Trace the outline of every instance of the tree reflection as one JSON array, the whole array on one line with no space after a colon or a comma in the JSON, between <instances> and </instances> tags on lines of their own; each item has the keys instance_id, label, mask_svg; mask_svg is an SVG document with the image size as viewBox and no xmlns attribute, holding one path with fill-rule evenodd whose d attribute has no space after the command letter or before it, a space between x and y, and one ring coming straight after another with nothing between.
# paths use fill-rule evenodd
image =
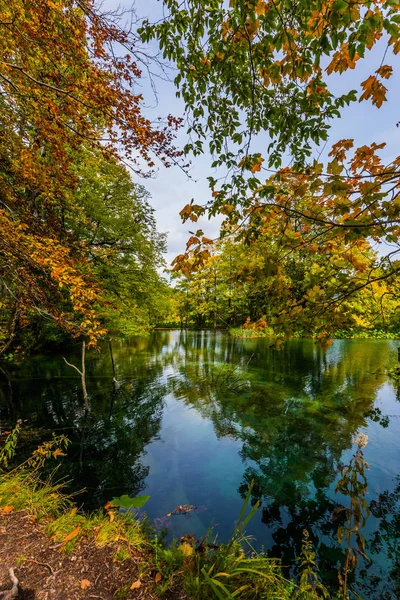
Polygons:
<instances>
[{"instance_id":1,"label":"tree reflection","mask_svg":"<svg viewBox=\"0 0 400 600\"><path fill-rule=\"evenodd\" d=\"M64 432L71 441L67 459L59 464L58 476L65 477L74 491L85 488L85 492L79 495L78 501L84 503L88 510L103 504L112 497L126 493L135 496L143 490L149 470L141 461L145 446L159 435L166 385L161 376L166 365L161 353L166 341L165 336L157 336L155 342L157 349L150 360L146 352L147 346L153 342L147 339L131 340L126 344L114 343L114 356L119 376L118 391L112 383L112 368L108 353L89 355L87 363L87 381L91 410L86 415L81 404L80 378L73 376L60 360L41 357L20 366L13 366L12 378L14 382L12 407L6 402L3 406L2 420L19 418L28 419L31 434L24 448L26 455L52 431ZM3 386L3 394L10 398Z\"/></svg>"},{"instance_id":2,"label":"tree reflection","mask_svg":"<svg viewBox=\"0 0 400 600\"><path fill-rule=\"evenodd\" d=\"M307 341L295 341L280 352L273 351L262 341L233 345L229 339L213 340L212 346L199 337L186 348L185 357L172 381L174 393L212 421L217 436L229 436L240 441L245 474L238 490L244 499L253 480L252 501L262 500L262 521L272 532L273 543L268 549L270 554L281 558L284 565L293 565L301 550L302 532L306 528L310 533L319 556L321 570L332 588L337 584L337 575L332 565L339 567L344 558L336 539L336 534L339 523L332 520L332 513L339 505L332 493L344 450L351 449L353 435L367 424L368 417L387 428L389 420L374 404L379 389L385 381L385 366L390 362L391 350L390 344L339 342L326 352ZM221 394L215 385L215 371L222 368L225 359L236 365L245 383L240 396L229 392L229 387ZM364 564L364 579L361 590L377 588L377 579L381 582L379 594L386 586L378 568L368 568ZM399 557L393 554L390 558L395 565ZM252 353L257 359L247 364Z\"/></svg>"},{"instance_id":3,"label":"tree reflection","mask_svg":"<svg viewBox=\"0 0 400 600\"><path fill-rule=\"evenodd\" d=\"M91 410L85 419L82 407L80 382L58 357L38 357L20 365L8 366L8 377L1 380L3 398L0 402L2 419L27 418L43 438L53 431L66 433L72 442L67 461L62 463L60 473L72 481L75 490L84 487L88 490L82 498L88 508L99 506L111 497L125 493L134 496L143 490L149 469L143 459L147 445L159 438L165 400L168 393L212 422L217 437L238 441L243 468L238 482L240 496L245 496L253 479L252 501L262 501L262 522L270 534L269 553L282 559L284 565L292 565L300 552L303 529L308 529L319 557L319 567L334 588L336 584L336 569L342 560L342 552L336 541L337 522L332 521L332 513L341 501L332 492L344 451L350 450L354 434L371 420L388 427L388 418L375 403L378 391L385 381L385 368L391 361L394 350L389 342L362 342L338 341L325 352L309 340L293 340L279 352L269 348L266 340L236 340L214 332L162 331L145 338L113 343L113 353L118 375L118 387L113 386L113 372L108 346L103 353L88 355L87 381ZM391 598L392 589L399 589L399 548L396 540L399 530L400 481L395 491L381 493L372 510L375 530L367 549L378 557L376 568L360 565L364 590L368 590L368 597ZM379 568L385 568L381 558L386 552L390 563L390 581L386 588Z\"/></svg>"}]
</instances>

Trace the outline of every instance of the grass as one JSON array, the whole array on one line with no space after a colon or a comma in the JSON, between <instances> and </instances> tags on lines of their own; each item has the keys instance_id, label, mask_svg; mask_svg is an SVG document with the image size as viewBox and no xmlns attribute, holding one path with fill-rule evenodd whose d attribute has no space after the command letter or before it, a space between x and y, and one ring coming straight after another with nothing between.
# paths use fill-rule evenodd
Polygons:
<instances>
[{"instance_id":1,"label":"grass","mask_svg":"<svg viewBox=\"0 0 400 600\"><path fill-rule=\"evenodd\" d=\"M154 577L155 595L161 598L172 590L178 590L194 600L232 599L247 600L275 599L284 600L300 597L306 600L314 600L318 595L297 596L297 584L284 578L278 561L256 553L244 533L245 528L258 506L253 507L246 517L246 510L250 494L247 498L231 539L228 543L217 544L211 530L204 539L197 541L189 537L173 543L167 546L146 521L136 519L129 513L106 513L103 509L88 515L79 513L71 498L62 493L62 485L51 480L41 481L36 473L24 469L0 475L0 507L6 510L25 511L34 517L54 545L58 545L61 552L70 554L83 539L98 546L114 545L113 560L117 562L128 561L140 551L141 562L139 571L144 575Z\"/></svg>"},{"instance_id":2,"label":"grass","mask_svg":"<svg viewBox=\"0 0 400 600\"><path fill-rule=\"evenodd\" d=\"M201 541L189 536L167 545L145 518L141 521L128 512L120 512L108 503L105 508L90 514L80 514L71 497L63 493L63 484L55 481L56 470L46 481L41 479L39 467L43 466L42 455L46 458L59 456L55 437L50 444L44 444L32 455L41 461L27 462L12 471L0 474L0 506L3 512L26 511L40 525L42 530L63 553L71 553L81 541L99 546L111 546L115 562L135 561L139 566L139 576L151 580L155 598L178 592L180 597L195 600L314 600L318 599L318 581L312 567L304 578L300 577L300 585L283 577L279 562L255 551L245 533L245 528L258 509L258 503L250 508L251 486L247 495L230 540L226 543L218 543L211 529ZM119 589L120 598L125 597L130 590ZM4 446L9 448L13 432ZM312 575L317 585L309 586ZM303 563L308 565L306 556Z\"/></svg>"}]
</instances>

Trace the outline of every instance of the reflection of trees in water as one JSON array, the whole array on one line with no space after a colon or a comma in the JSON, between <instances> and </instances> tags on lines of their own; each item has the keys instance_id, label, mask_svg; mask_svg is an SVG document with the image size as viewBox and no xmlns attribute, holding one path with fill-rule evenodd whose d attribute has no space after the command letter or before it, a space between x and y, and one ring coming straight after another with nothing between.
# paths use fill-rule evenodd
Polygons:
<instances>
[{"instance_id":1,"label":"reflection of trees in water","mask_svg":"<svg viewBox=\"0 0 400 600\"><path fill-rule=\"evenodd\" d=\"M74 481L75 488L86 487L89 491L85 499L89 507L103 503L112 496L124 493L135 495L143 489L148 470L141 460L145 446L159 435L165 395L170 392L211 420L218 437L228 436L241 442L241 454L245 467L239 490L244 497L251 480L255 480L253 499L262 499L262 521L271 529L273 538L271 553L282 558L285 564L291 564L299 554L303 529L308 528L319 554L319 563L322 570L336 578L331 566L341 560L341 552L336 542L337 523L332 522L331 515L336 503L327 490L335 479L343 450L350 448L352 436L365 424L368 416L383 423L385 416L373 407L377 391L384 381L384 367L390 362L391 343L339 342L325 352L309 341L294 340L279 352L269 348L265 340L237 340L211 332L172 332L162 331L145 338L112 343L119 383L117 391L112 384L112 367L107 346L101 355L89 354L87 364L87 385L92 407L87 419L83 419L80 381L59 358L38 357L20 365L8 367L9 379L3 377L0 384L4 399L0 400L1 418L28 418L32 426L66 433L73 442L68 462L61 463L65 475ZM386 510L388 523L374 511L375 516L382 519L373 548L377 553L391 544L390 532L399 530L398 520L394 526L388 517L395 511L382 493L378 510ZM246 383L238 394L229 389L230 375ZM396 577L399 555L391 552L392 578ZM364 585L374 586L372 571L367 570ZM12 381L12 396L8 390Z\"/></svg>"},{"instance_id":2,"label":"reflection of trees in water","mask_svg":"<svg viewBox=\"0 0 400 600\"><path fill-rule=\"evenodd\" d=\"M140 459L145 447L159 434L166 387L161 378L165 365L161 354L166 342L165 336L156 336L150 358L146 352L150 340L131 340L125 345L114 341L114 356L118 371L119 383L117 391L112 384L112 367L108 353L89 355L87 363L87 384L91 408L89 414L84 416L79 378L75 378L61 362L61 358L51 359L44 357L24 363L19 367L13 366L14 394L11 407L3 404L2 419L26 418L38 434L24 450L28 454L35 445L51 431L64 432L72 442L68 452L68 459L60 463L58 474L71 481L75 490L84 488L88 491L78 499L84 501L87 508L96 507L112 497L125 493L136 496L143 488L150 468L143 465Z\"/></svg>"},{"instance_id":3,"label":"reflection of trees in water","mask_svg":"<svg viewBox=\"0 0 400 600\"><path fill-rule=\"evenodd\" d=\"M388 419L373 407L379 389L385 381L384 373L392 352L390 344L339 342L326 352L307 341L294 341L279 352L269 349L264 340L233 344L229 340L214 338L211 347L199 337L191 342L177 373L170 379L174 393L213 422L217 436L229 436L242 442L241 455L246 466L239 490L243 498L249 489L250 482L254 479L253 500L260 499L263 507L262 520L272 531L273 545L269 550L272 555L281 557L284 564L292 564L300 553L303 528L308 528L318 552L320 568L335 587L338 577L331 565L343 562L343 554L337 543L336 533L340 522L332 522L332 512L338 505L329 493L329 488L335 480L343 451L350 448L352 438L359 428L365 426L369 417L387 427ZM227 358L242 368L242 375L249 385L242 394L219 394L214 384L214 371ZM379 593L384 592L385 581L375 568L364 566L363 591L369 587L370 598L375 597L378 578L380 582ZM247 367L246 362L253 353L256 359ZM201 360L196 361L199 344Z\"/></svg>"},{"instance_id":4,"label":"reflection of trees in water","mask_svg":"<svg viewBox=\"0 0 400 600\"><path fill-rule=\"evenodd\" d=\"M396 598L400 598L400 474L396 479L396 486L392 492L385 491L379 494L378 498L370 503L371 512L375 518L380 520L378 529L374 532L369 547L372 556L384 552L386 552L390 560L391 568L386 574L389 582L393 582L395 588Z\"/></svg>"}]
</instances>

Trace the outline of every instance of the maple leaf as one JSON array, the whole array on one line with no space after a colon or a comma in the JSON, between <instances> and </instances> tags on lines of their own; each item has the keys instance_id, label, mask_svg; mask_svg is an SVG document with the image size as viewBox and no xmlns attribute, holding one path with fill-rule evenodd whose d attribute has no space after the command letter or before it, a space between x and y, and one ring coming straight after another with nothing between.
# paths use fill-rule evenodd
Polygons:
<instances>
[{"instance_id":1,"label":"maple leaf","mask_svg":"<svg viewBox=\"0 0 400 600\"><path fill-rule=\"evenodd\" d=\"M359 102L372 98L372 103L376 105L379 109L385 100L386 102L386 95L387 89L376 77L371 75L368 79L361 83L361 85L364 90L363 94L359 97Z\"/></svg>"},{"instance_id":2,"label":"maple leaf","mask_svg":"<svg viewBox=\"0 0 400 600\"><path fill-rule=\"evenodd\" d=\"M386 79L389 79L391 76L393 72L393 68L391 66L387 65L382 65L382 66L378 68L375 72L382 77Z\"/></svg>"}]
</instances>

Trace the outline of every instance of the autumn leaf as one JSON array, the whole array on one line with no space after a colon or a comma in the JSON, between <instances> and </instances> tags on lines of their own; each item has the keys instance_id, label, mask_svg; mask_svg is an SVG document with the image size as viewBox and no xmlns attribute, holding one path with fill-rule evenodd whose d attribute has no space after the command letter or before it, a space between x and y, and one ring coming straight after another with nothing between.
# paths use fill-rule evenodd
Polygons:
<instances>
[{"instance_id":1,"label":"autumn leaf","mask_svg":"<svg viewBox=\"0 0 400 600\"><path fill-rule=\"evenodd\" d=\"M59 448L57 448L52 454L54 458L57 458L59 456L66 456L66 454Z\"/></svg>"},{"instance_id":2,"label":"autumn leaf","mask_svg":"<svg viewBox=\"0 0 400 600\"><path fill-rule=\"evenodd\" d=\"M160 572L157 572L156 576L155 577L155 583L159 583L162 579L162 576Z\"/></svg>"},{"instance_id":3,"label":"autumn leaf","mask_svg":"<svg viewBox=\"0 0 400 600\"><path fill-rule=\"evenodd\" d=\"M256 154L252 162L251 171L253 173L257 172L261 170L262 162L263 164L264 160L261 155L262 154Z\"/></svg>"},{"instance_id":4,"label":"autumn leaf","mask_svg":"<svg viewBox=\"0 0 400 600\"><path fill-rule=\"evenodd\" d=\"M184 555L185 557L190 556L194 554L194 550L193 546L185 542L179 546L179 548Z\"/></svg>"},{"instance_id":5,"label":"autumn leaf","mask_svg":"<svg viewBox=\"0 0 400 600\"><path fill-rule=\"evenodd\" d=\"M107 513L109 517L109 521L112 522L115 520L115 514L112 510L108 510L110 511L107 511Z\"/></svg>"},{"instance_id":6,"label":"autumn leaf","mask_svg":"<svg viewBox=\"0 0 400 600\"><path fill-rule=\"evenodd\" d=\"M83 579L85 580L82 580L80 586L83 591L92 585L92 582L87 579Z\"/></svg>"},{"instance_id":7,"label":"autumn leaf","mask_svg":"<svg viewBox=\"0 0 400 600\"><path fill-rule=\"evenodd\" d=\"M2 508L2 512L5 513L10 513L14 511L14 507L10 505L6 505Z\"/></svg>"},{"instance_id":8,"label":"autumn leaf","mask_svg":"<svg viewBox=\"0 0 400 600\"><path fill-rule=\"evenodd\" d=\"M393 68L391 66L387 65L382 65L382 66L378 68L375 72L382 77L386 79L389 79L391 76L393 72Z\"/></svg>"},{"instance_id":9,"label":"autumn leaf","mask_svg":"<svg viewBox=\"0 0 400 600\"><path fill-rule=\"evenodd\" d=\"M130 587L131 590L138 589L141 587L142 583L140 579L139 579L133 583L132 584Z\"/></svg>"},{"instance_id":10,"label":"autumn leaf","mask_svg":"<svg viewBox=\"0 0 400 600\"><path fill-rule=\"evenodd\" d=\"M61 547L60 546L60 551L65 547L67 543L73 539L80 533L81 527L79 524L73 531L69 533L63 541Z\"/></svg>"},{"instance_id":11,"label":"autumn leaf","mask_svg":"<svg viewBox=\"0 0 400 600\"><path fill-rule=\"evenodd\" d=\"M379 109L385 100L386 102L386 96L387 88L374 76L369 76L361 85L364 91L360 97L359 102L371 98L373 105L374 103Z\"/></svg>"}]
</instances>

